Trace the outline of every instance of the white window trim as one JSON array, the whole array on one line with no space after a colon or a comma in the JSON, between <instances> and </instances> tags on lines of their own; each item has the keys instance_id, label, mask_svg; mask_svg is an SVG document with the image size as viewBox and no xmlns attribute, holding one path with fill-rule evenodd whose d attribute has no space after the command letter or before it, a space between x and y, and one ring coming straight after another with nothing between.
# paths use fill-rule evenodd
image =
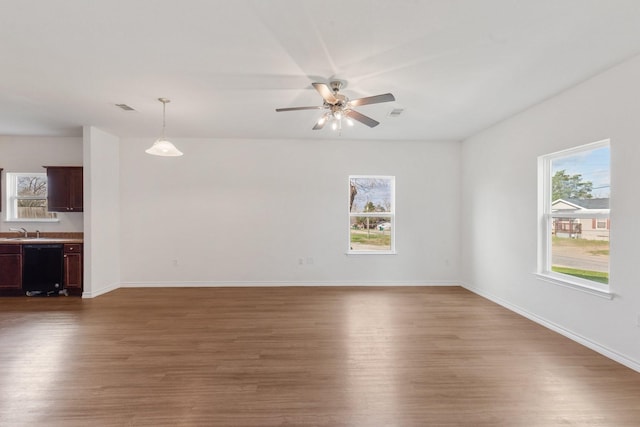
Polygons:
<instances>
[{"instance_id":1,"label":"white window trim","mask_svg":"<svg viewBox=\"0 0 640 427\"><path fill-rule=\"evenodd\" d=\"M17 178L23 176L42 176L46 177L46 173L5 172L6 181L5 194L6 194L5 201L6 201L5 206L6 214L4 222L9 223L56 223L60 221L59 218L16 218L16 203L17 199L16 192ZM42 199L42 197L21 197L21 199Z\"/></svg>"},{"instance_id":2,"label":"white window trim","mask_svg":"<svg viewBox=\"0 0 640 427\"><path fill-rule=\"evenodd\" d=\"M353 179L360 179L364 178L371 179L386 179L391 180L391 197L392 201L391 212L386 212L382 213L378 212L354 213L350 212L348 204L347 205L347 250L346 255L397 255L395 233L396 225L395 176L377 175L348 175L349 182ZM373 251L367 250L351 250L351 237L350 233L351 221L352 216L365 217L389 217L389 221L391 224L391 250L385 250ZM348 201L350 197L349 188L347 188L348 192Z\"/></svg>"},{"instance_id":3,"label":"white window trim","mask_svg":"<svg viewBox=\"0 0 640 427\"><path fill-rule=\"evenodd\" d=\"M552 218L577 218L581 219L610 218L610 209L596 211L592 210L588 213L572 212L559 212L551 213L551 176L551 164L553 160L590 150L610 146L610 140L606 139L538 157L538 257L536 276L541 280L602 297L611 299L613 295L609 285L596 282L552 271L551 266L552 243L551 236Z\"/></svg>"}]
</instances>

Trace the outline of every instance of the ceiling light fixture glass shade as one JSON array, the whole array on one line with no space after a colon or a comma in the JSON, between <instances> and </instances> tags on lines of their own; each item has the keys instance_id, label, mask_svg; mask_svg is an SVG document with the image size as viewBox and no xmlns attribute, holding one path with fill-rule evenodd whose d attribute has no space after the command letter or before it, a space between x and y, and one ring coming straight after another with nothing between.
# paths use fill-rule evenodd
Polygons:
<instances>
[{"instance_id":1,"label":"ceiling light fixture glass shade","mask_svg":"<svg viewBox=\"0 0 640 427\"><path fill-rule=\"evenodd\" d=\"M182 156L184 154L174 146L171 142L167 140L165 136L166 118L166 104L170 102L170 100L165 98L160 98L158 99L163 105L163 117L162 136L158 140L157 139L149 149L145 150L145 152L152 155L172 157L178 156Z\"/></svg>"},{"instance_id":2,"label":"ceiling light fixture glass shade","mask_svg":"<svg viewBox=\"0 0 640 427\"><path fill-rule=\"evenodd\" d=\"M330 111L326 113L318 120L317 125L322 126L326 121L330 122L332 130L337 131L341 131L343 122L344 120L348 126L353 126L354 122L349 115L352 111L349 105L343 103L339 103L330 107Z\"/></svg>"},{"instance_id":3,"label":"ceiling light fixture glass shade","mask_svg":"<svg viewBox=\"0 0 640 427\"><path fill-rule=\"evenodd\" d=\"M146 153L159 156L181 156L184 154L176 148L171 142L165 139L161 138L156 140L153 144L149 149L145 150Z\"/></svg>"}]
</instances>

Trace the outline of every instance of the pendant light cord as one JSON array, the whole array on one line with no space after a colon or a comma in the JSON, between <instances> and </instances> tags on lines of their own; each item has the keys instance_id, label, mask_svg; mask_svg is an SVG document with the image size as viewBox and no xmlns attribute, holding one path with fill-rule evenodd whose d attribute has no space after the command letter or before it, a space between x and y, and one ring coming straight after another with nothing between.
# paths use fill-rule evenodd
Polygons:
<instances>
[{"instance_id":1,"label":"pendant light cord","mask_svg":"<svg viewBox=\"0 0 640 427\"><path fill-rule=\"evenodd\" d=\"M165 140L166 140L165 134L166 120L166 101L162 100L163 106L163 122L162 135L162 139Z\"/></svg>"},{"instance_id":2,"label":"pendant light cord","mask_svg":"<svg viewBox=\"0 0 640 427\"><path fill-rule=\"evenodd\" d=\"M163 105L163 113L162 132L162 140L166 140L165 132L166 124L166 104L170 102L170 100L166 98L158 98L158 102L159 100Z\"/></svg>"}]
</instances>

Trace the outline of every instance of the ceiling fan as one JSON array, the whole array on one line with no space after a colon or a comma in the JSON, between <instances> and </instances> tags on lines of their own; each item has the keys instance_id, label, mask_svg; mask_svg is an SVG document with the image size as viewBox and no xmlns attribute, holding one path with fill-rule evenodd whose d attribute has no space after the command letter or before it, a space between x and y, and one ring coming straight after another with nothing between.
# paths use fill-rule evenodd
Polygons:
<instances>
[{"instance_id":1,"label":"ceiling fan","mask_svg":"<svg viewBox=\"0 0 640 427\"><path fill-rule=\"evenodd\" d=\"M275 112L321 109L327 110L317 122L312 130L321 130L329 121L333 130L340 130L342 127L343 118L348 125L354 125L351 119L356 120L370 127L378 126L379 122L352 109L364 105L395 101L395 97L390 93L350 100L345 96L339 93L340 89L344 86L344 82L339 80L333 80L328 85L324 83L312 83L313 87L319 92L323 99L323 106L277 108Z\"/></svg>"}]
</instances>

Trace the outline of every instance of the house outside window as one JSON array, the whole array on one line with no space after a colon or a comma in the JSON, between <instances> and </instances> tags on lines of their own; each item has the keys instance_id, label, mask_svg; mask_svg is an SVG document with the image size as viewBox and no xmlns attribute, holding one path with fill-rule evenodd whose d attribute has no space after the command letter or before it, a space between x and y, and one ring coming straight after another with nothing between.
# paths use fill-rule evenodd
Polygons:
<instances>
[{"instance_id":1,"label":"house outside window","mask_svg":"<svg viewBox=\"0 0 640 427\"><path fill-rule=\"evenodd\" d=\"M47 212L47 177L45 173L6 173L7 182L6 201L7 212L6 221L35 222L57 221L56 213Z\"/></svg>"},{"instance_id":2,"label":"house outside window","mask_svg":"<svg viewBox=\"0 0 640 427\"><path fill-rule=\"evenodd\" d=\"M355 175L349 177L349 246L348 253L357 254L395 254L395 176L367 176Z\"/></svg>"},{"instance_id":3,"label":"house outside window","mask_svg":"<svg viewBox=\"0 0 640 427\"><path fill-rule=\"evenodd\" d=\"M610 140L606 140L539 157L540 185L540 224L538 273L562 283L608 292L609 276L610 222Z\"/></svg>"}]
</instances>

